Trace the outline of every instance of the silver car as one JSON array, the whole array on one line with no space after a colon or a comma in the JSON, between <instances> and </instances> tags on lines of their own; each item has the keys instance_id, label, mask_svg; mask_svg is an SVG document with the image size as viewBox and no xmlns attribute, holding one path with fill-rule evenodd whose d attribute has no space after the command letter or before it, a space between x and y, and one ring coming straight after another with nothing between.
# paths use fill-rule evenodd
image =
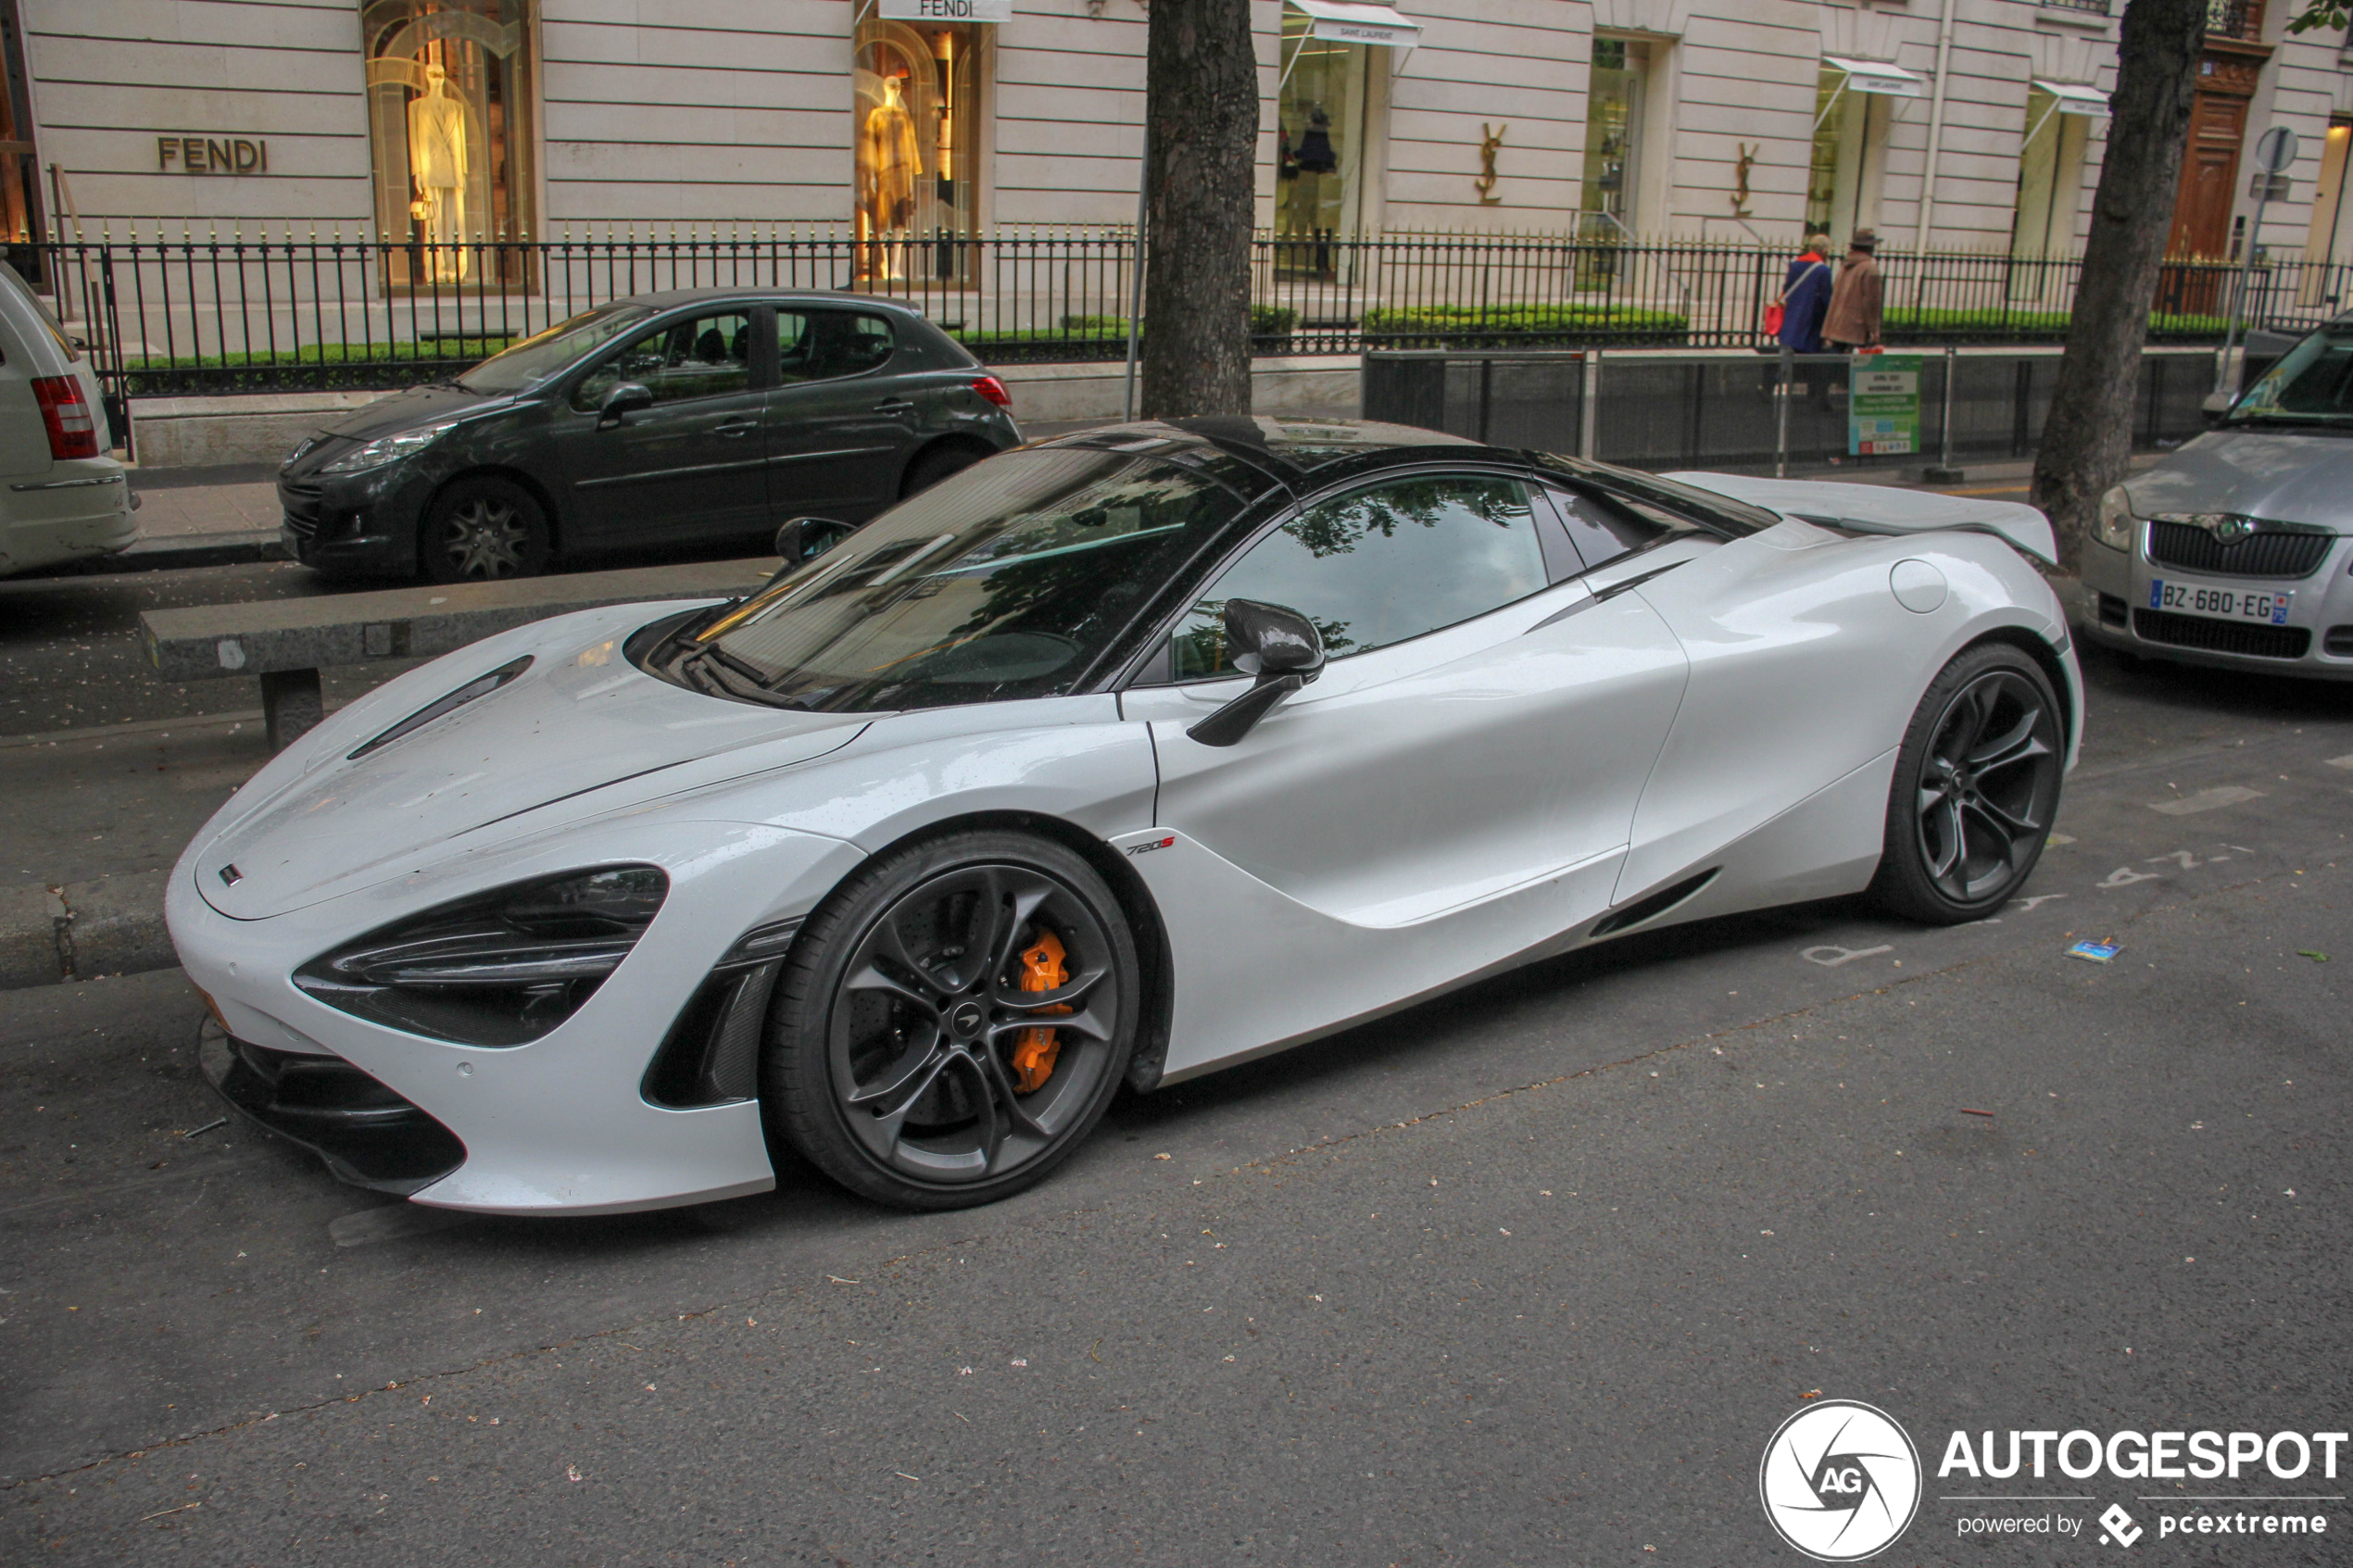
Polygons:
<instances>
[{"instance_id":1,"label":"silver car","mask_svg":"<svg viewBox=\"0 0 2353 1568\"><path fill-rule=\"evenodd\" d=\"M0 262L0 576L122 550L138 539L124 467L112 457L99 380L89 356L11 268Z\"/></svg>"},{"instance_id":2,"label":"silver car","mask_svg":"<svg viewBox=\"0 0 2353 1568\"><path fill-rule=\"evenodd\" d=\"M2345 537L2353 528L2353 315L2347 315L2306 337L2238 399L2218 427L2103 496L2093 544L2084 550L2082 579L2094 598L2089 635L2110 647L2193 663L2343 679L2353 678L2353 547Z\"/></svg>"}]
</instances>

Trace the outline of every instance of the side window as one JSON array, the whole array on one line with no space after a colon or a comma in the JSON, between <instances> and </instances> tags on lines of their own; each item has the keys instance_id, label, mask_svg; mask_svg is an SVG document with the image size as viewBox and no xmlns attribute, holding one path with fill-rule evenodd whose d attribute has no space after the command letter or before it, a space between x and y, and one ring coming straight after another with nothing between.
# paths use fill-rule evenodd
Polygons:
<instances>
[{"instance_id":1,"label":"side window","mask_svg":"<svg viewBox=\"0 0 2353 1568\"><path fill-rule=\"evenodd\" d=\"M875 369L890 359L895 350L895 340L890 323L880 316L844 313L835 316L830 323L834 328L823 373L829 376L850 375Z\"/></svg>"},{"instance_id":2,"label":"side window","mask_svg":"<svg viewBox=\"0 0 2353 1568\"><path fill-rule=\"evenodd\" d=\"M628 381L648 385L657 405L741 391L749 386L753 328L749 312L728 311L671 322L632 341L583 379L573 391L571 406L581 411L594 411L613 386Z\"/></svg>"},{"instance_id":3,"label":"side window","mask_svg":"<svg viewBox=\"0 0 2353 1568\"><path fill-rule=\"evenodd\" d=\"M815 361L815 337L811 318L805 314L779 309L775 313L779 355L779 382L785 385L814 379L818 372Z\"/></svg>"},{"instance_id":4,"label":"side window","mask_svg":"<svg viewBox=\"0 0 2353 1568\"><path fill-rule=\"evenodd\" d=\"M1640 547L1669 531L1664 524L1597 497L1547 486L1548 491L1588 571L1629 551Z\"/></svg>"},{"instance_id":5,"label":"side window","mask_svg":"<svg viewBox=\"0 0 2353 1568\"><path fill-rule=\"evenodd\" d=\"M1232 671L1223 633L1223 605L1228 597L1279 603L1302 611L1318 625L1329 658L1338 659L1399 643L1488 612L1546 586L1547 578L1527 488L1517 481L1485 476L1453 475L1392 481L1314 505L1259 542L1189 609L1173 635L1173 677L1182 682Z\"/></svg>"}]
</instances>

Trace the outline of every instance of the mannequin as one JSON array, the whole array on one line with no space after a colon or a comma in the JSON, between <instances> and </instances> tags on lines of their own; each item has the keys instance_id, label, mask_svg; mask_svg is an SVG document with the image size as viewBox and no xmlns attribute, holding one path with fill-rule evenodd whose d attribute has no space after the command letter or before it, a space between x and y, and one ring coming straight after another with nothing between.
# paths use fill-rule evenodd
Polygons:
<instances>
[{"instance_id":1,"label":"mannequin","mask_svg":"<svg viewBox=\"0 0 2353 1568\"><path fill-rule=\"evenodd\" d=\"M450 90L445 67L436 61L424 67L426 91L408 106L410 172L422 194L413 212L422 220L428 245L428 269L434 281L455 281L467 270L464 252L466 184L470 169L471 127L467 104Z\"/></svg>"},{"instance_id":2,"label":"mannequin","mask_svg":"<svg viewBox=\"0 0 2353 1568\"><path fill-rule=\"evenodd\" d=\"M896 255L914 211L917 182L923 170L920 143L912 119L901 98L900 77L890 75L883 78L884 101L869 113L863 130L868 181L867 204L871 232L892 234L894 242L878 247L875 274L886 279L900 276Z\"/></svg>"}]
</instances>

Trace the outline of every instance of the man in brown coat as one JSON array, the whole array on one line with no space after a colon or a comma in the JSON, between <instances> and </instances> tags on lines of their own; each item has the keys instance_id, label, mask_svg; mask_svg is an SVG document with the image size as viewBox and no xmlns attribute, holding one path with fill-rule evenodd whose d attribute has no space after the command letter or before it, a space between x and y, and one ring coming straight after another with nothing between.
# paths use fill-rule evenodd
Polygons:
<instances>
[{"instance_id":1,"label":"man in brown coat","mask_svg":"<svg viewBox=\"0 0 2353 1568\"><path fill-rule=\"evenodd\" d=\"M1850 250L1836 278L1821 331L1827 345L1834 352L1850 352L1881 347L1882 307L1882 282L1874 257L1878 238L1873 229L1859 229L1850 241Z\"/></svg>"}]
</instances>

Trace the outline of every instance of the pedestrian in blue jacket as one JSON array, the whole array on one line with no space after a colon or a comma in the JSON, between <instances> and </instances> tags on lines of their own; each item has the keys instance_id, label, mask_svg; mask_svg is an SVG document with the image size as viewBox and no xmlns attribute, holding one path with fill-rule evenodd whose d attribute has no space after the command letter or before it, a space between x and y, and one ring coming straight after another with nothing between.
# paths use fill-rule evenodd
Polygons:
<instances>
[{"instance_id":1,"label":"pedestrian in blue jacket","mask_svg":"<svg viewBox=\"0 0 2353 1568\"><path fill-rule=\"evenodd\" d=\"M1805 253L1789 263L1779 302L1784 310L1778 341L1797 354L1818 354L1825 351L1821 332L1834 282L1827 256L1831 242L1826 233L1808 234Z\"/></svg>"}]
</instances>

